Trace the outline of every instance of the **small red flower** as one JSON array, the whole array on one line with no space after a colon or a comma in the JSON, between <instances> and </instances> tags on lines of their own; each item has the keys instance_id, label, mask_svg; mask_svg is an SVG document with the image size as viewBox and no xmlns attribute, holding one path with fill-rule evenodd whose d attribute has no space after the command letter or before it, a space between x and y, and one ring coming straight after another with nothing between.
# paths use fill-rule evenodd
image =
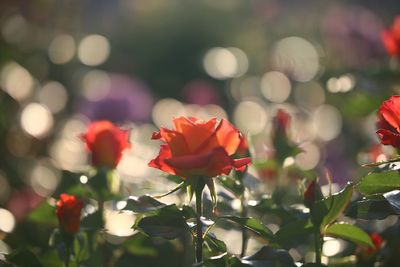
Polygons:
<instances>
[{"instance_id":1,"label":"small red flower","mask_svg":"<svg viewBox=\"0 0 400 267\"><path fill-rule=\"evenodd\" d=\"M60 196L60 200L57 201L56 206L56 215L57 215L60 227L62 230L68 233L73 234L79 231L80 225L80 221L81 211L83 207L83 202L79 200L73 195L61 194Z\"/></svg>"},{"instance_id":2,"label":"small red flower","mask_svg":"<svg viewBox=\"0 0 400 267\"><path fill-rule=\"evenodd\" d=\"M400 16L397 16L394 21L394 22L390 28L382 32L381 37L384 46L388 54L392 56L400 56Z\"/></svg>"},{"instance_id":3,"label":"small red flower","mask_svg":"<svg viewBox=\"0 0 400 267\"><path fill-rule=\"evenodd\" d=\"M370 236L371 239L374 245L374 247L364 247L366 246L360 247L358 249L358 254L365 260L367 260L374 256L382 247L384 242L384 240L379 234L375 233L371 233Z\"/></svg>"},{"instance_id":4,"label":"small red flower","mask_svg":"<svg viewBox=\"0 0 400 267\"><path fill-rule=\"evenodd\" d=\"M86 144L86 149L91 152L92 156L92 162L93 166L98 167L104 167L115 168L118 164L122 156L122 152L126 149L131 147L131 146L128 140L129 138L129 132L121 129L116 126L108 121L96 121L89 125L86 132L82 137Z\"/></svg>"},{"instance_id":5,"label":"small red flower","mask_svg":"<svg viewBox=\"0 0 400 267\"><path fill-rule=\"evenodd\" d=\"M240 132L227 121L223 119L218 123L215 118L205 121L192 117L188 118L184 117L180 117L173 120L175 128L172 130L161 127L160 132L154 132L152 139L159 139L167 144L162 145L158 156L149 162L149 166L156 168L168 173L181 176L185 178L195 176L213 177L223 174L228 174L233 168L243 170L251 161L250 157L235 159L232 157L238 150L242 137Z\"/></svg>"},{"instance_id":6,"label":"small red flower","mask_svg":"<svg viewBox=\"0 0 400 267\"><path fill-rule=\"evenodd\" d=\"M367 254L370 255L374 254L375 253L382 247L384 240L380 235L376 233L372 233L371 235L370 233L370 237L374 245L374 247L373 248L369 247L367 250Z\"/></svg>"},{"instance_id":7,"label":"small red flower","mask_svg":"<svg viewBox=\"0 0 400 267\"><path fill-rule=\"evenodd\" d=\"M381 141L382 145L390 145L399 149L400 145L400 96L392 96L390 99L383 102L379 110L379 122L377 123L378 129L377 134Z\"/></svg>"}]
</instances>

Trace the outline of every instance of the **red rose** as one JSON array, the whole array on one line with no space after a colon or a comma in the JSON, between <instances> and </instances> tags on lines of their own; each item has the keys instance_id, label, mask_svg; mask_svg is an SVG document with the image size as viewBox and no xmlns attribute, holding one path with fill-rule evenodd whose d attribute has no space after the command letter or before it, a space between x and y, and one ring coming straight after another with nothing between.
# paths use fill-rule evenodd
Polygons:
<instances>
[{"instance_id":1,"label":"red rose","mask_svg":"<svg viewBox=\"0 0 400 267\"><path fill-rule=\"evenodd\" d=\"M62 230L68 233L73 234L79 231L80 225L80 221L81 211L83 207L83 202L77 199L74 195L62 194L60 196L60 200L57 201L56 206L56 214L58 218L60 227Z\"/></svg>"},{"instance_id":2,"label":"red rose","mask_svg":"<svg viewBox=\"0 0 400 267\"><path fill-rule=\"evenodd\" d=\"M87 131L82 137L86 143L86 149L92 153L92 164L96 167L106 167L115 168L118 164L122 156L122 151L131 146L128 140L129 138L129 132L120 129L110 122L108 121L98 121L92 123L88 126Z\"/></svg>"},{"instance_id":3,"label":"red rose","mask_svg":"<svg viewBox=\"0 0 400 267\"><path fill-rule=\"evenodd\" d=\"M400 96L392 96L390 99L383 102L379 110L379 121L377 125L379 130L376 132L381 141L382 145L392 145L393 147L400 148Z\"/></svg>"},{"instance_id":4,"label":"red rose","mask_svg":"<svg viewBox=\"0 0 400 267\"><path fill-rule=\"evenodd\" d=\"M400 54L400 16L397 16L394 21L393 25L388 29L382 32L381 36L383 44L388 54L392 56L399 56Z\"/></svg>"},{"instance_id":5,"label":"red rose","mask_svg":"<svg viewBox=\"0 0 400 267\"><path fill-rule=\"evenodd\" d=\"M197 176L212 177L224 174L228 174L233 168L242 170L252 161L249 157L237 159L233 159L232 155L236 153L240 144L242 137L240 132L227 121L223 119L218 123L215 118L205 121L195 118L180 117L173 120L175 128L174 130L163 128L158 132L154 133L152 139L159 139L167 144L162 145L158 156L149 162L149 166L159 169L168 173L185 177Z\"/></svg>"}]
</instances>

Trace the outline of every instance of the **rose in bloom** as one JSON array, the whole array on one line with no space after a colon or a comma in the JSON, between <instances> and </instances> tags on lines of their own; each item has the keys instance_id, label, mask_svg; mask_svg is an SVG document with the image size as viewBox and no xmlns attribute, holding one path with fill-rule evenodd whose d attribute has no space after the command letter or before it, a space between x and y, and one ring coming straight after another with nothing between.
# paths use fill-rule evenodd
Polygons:
<instances>
[{"instance_id":1,"label":"rose in bloom","mask_svg":"<svg viewBox=\"0 0 400 267\"><path fill-rule=\"evenodd\" d=\"M392 96L390 99L383 102L379 110L379 120L377 124L378 129L377 134L381 141L382 145L390 145L399 149L400 145L400 96Z\"/></svg>"},{"instance_id":2,"label":"rose in bloom","mask_svg":"<svg viewBox=\"0 0 400 267\"><path fill-rule=\"evenodd\" d=\"M77 199L76 196L72 195L64 194L60 194L60 200L57 201L56 206L56 215L57 215L60 227L62 230L68 233L73 234L79 231L80 225L80 221L81 211L83 207L83 202Z\"/></svg>"},{"instance_id":3,"label":"rose in bloom","mask_svg":"<svg viewBox=\"0 0 400 267\"><path fill-rule=\"evenodd\" d=\"M189 118L183 117L173 119L174 129L161 128L160 131L153 134L152 139L164 141L166 143L161 145L159 155L154 159L149 162L149 166L160 169L165 172L186 178L195 176L212 177L224 174L228 174L232 169L243 170L251 161L250 157L235 159L232 156L236 153L243 138L240 132L226 120L222 119L219 123L215 118L205 121L192 117Z\"/></svg>"},{"instance_id":4,"label":"rose in bloom","mask_svg":"<svg viewBox=\"0 0 400 267\"><path fill-rule=\"evenodd\" d=\"M91 152L92 156L92 162L93 166L98 167L104 167L115 168L118 164L122 156L123 151L131 146L128 140L129 138L129 132L121 129L108 121L96 121L89 125L86 132L82 137L86 144L86 149Z\"/></svg>"},{"instance_id":5,"label":"rose in bloom","mask_svg":"<svg viewBox=\"0 0 400 267\"><path fill-rule=\"evenodd\" d=\"M381 37L384 46L388 54L392 56L399 56L400 54L400 16L397 16L394 21L393 25L388 29L382 32Z\"/></svg>"}]
</instances>

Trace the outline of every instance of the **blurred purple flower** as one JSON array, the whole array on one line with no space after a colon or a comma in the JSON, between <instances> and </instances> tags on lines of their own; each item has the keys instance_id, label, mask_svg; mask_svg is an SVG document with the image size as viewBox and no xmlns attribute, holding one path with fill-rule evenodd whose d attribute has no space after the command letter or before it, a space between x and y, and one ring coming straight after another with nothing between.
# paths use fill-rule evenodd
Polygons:
<instances>
[{"instance_id":1,"label":"blurred purple flower","mask_svg":"<svg viewBox=\"0 0 400 267\"><path fill-rule=\"evenodd\" d=\"M321 29L326 42L326 46L342 59L348 66L360 68L366 66L375 60L381 58L384 53L380 35L383 29L383 25L379 18L371 11L361 6L333 6L327 13L322 22Z\"/></svg>"},{"instance_id":2,"label":"blurred purple flower","mask_svg":"<svg viewBox=\"0 0 400 267\"><path fill-rule=\"evenodd\" d=\"M81 113L93 121L98 120L108 120L114 122L124 122L128 121L141 122L145 122L150 121L152 109L154 102L152 95L146 85L141 81L137 79L133 79L127 76L119 74L110 74L110 87L106 96L97 101L89 101L87 100L81 103Z\"/></svg>"}]
</instances>

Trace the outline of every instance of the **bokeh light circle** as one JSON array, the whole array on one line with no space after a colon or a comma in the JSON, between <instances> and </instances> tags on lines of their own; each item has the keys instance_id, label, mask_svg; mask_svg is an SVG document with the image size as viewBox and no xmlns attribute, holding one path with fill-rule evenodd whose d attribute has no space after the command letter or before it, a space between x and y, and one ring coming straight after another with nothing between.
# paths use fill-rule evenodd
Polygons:
<instances>
[{"instance_id":1,"label":"bokeh light circle","mask_svg":"<svg viewBox=\"0 0 400 267\"><path fill-rule=\"evenodd\" d=\"M93 35L89 35L83 38L80 43L78 49L78 56L80 61L84 64L90 66L95 66L99 65L103 63L108 59L110 52L110 46L109 42L105 36L94 34Z\"/></svg>"}]
</instances>

